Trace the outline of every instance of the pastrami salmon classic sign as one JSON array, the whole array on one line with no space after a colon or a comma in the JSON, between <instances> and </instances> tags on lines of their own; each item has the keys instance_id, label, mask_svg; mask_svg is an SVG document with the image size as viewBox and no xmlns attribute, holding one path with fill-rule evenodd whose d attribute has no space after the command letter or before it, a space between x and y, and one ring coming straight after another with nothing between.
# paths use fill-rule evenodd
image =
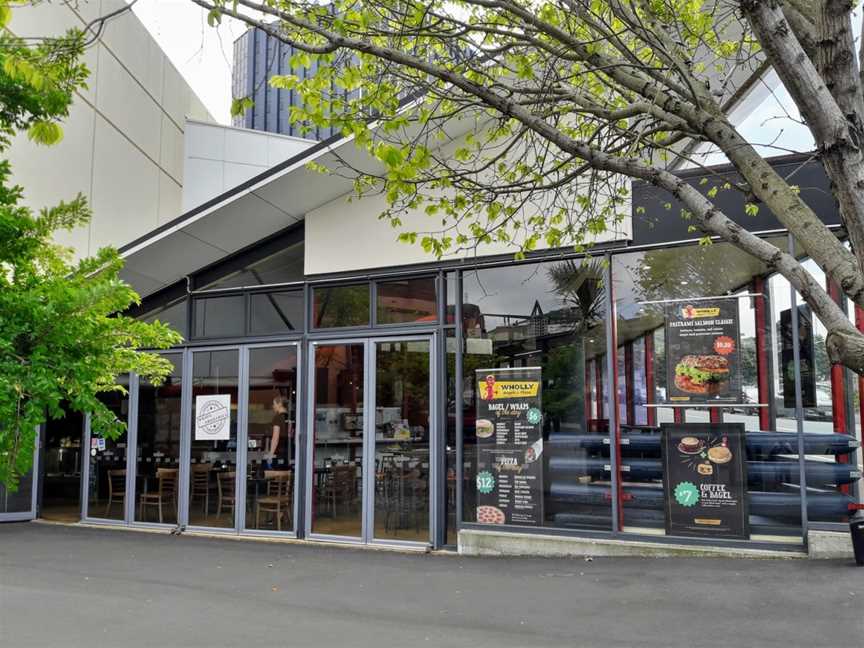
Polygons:
<instances>
[{"instance_id":1,"label":"pastrami salmon classic sign","mask_svg":"<svg viewBox=\"0 0 864 648\"><path fill-rule=\"evenodd\" d=\"M740 338L739 325L738 298L720 298L708 300L680 301L665 304L665 328L667 375L667 402L676 404L727 403L740 403L742 396L741 387Z\"/></svg>"}]
</instances>

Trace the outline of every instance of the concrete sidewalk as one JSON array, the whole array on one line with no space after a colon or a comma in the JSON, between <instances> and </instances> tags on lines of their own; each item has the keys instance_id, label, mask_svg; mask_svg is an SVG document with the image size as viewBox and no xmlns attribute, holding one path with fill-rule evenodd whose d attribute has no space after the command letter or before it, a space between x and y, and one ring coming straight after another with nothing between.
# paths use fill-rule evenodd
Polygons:
<instances>
[{"instance_id":1,"label":"concrete sidewalk","mask_svg":"<svg viewBox=\"0 0 864 648\"><path fill-rule=\"evenodd\" d=\"M449 555L419 555L321 546L229 540L25 523L0 525L0 646L13 647L260 647L512 647L752 647L756 646L856 648L864 644L864 569L833 561L601 558L586 560L465 558Z\"/></svg>"}]
</instances>

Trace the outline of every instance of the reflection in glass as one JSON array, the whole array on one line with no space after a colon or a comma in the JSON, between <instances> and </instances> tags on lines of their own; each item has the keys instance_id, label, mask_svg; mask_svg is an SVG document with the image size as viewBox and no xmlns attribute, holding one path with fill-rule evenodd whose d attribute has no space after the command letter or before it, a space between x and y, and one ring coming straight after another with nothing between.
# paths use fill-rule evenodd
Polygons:
<instances>
[{"instance_id":1,"label":"reflection in glass","mask_svg":"<svg viewBox=\"0 0 864 648\"><path fill-rule=\"evenodd\" d=\"M317 288L313 289L313 300L314 328L327 328L357 326L365 326L369 324L370 310L369 287L366 283L359 285Z\"/></svg>"},{"instance_id":2,"label":"reflection in glass","mask_svg":"<svg viewBox=\"0 0 864 648\"><path fill-rule=\"evenodd\" d=\"M686 246L613 256L613 274L619 344L644 345L647 338L651 337L654 353L653 364L654 394L645 394L649 402L662 403L666 400L667 376L664 330L665 324L664 305L671 300L738 295L742 389L740 405L715 410L713 420L743 424L748 431L747 461L751 538L787 541L800 537L800 494L794 474L798 467L794 418L784 422L781 395L776 373L772 392L778 415L776 430L763 430L759 420L758 366L777 363L774 357L757 358L755 302L749 296L755 278L767 277L768 269L758 260L726 244L717 243L709 246ZM624 530L631 531L650 529L661 532L665 528L663 506L663 476L658 429L639 428L621 431L625 437L635 434L646 437L640 444L621 445L622 464L631 469L624 472ZM661 408L654 409L657 424L674 421L676 416L687 423L708 423L713 416L707 407ZM770 301L777 317L778 304L789 304L788 284L783 288L777 285L777 277L766 282L772 286ZM776 245L785 247L785 239L768 240ZM780 432L769 437L767 432Z\"/></svg>"},{"instance_id":3,"label":"reflection in glass","mask_svg":"<svg viewBox=\"0 0 864 648\"><path fill-rule=\"evenodd\" d=\"M266 293L255 293L250 295L250 335L267 335L292 331L303 329L304 296L302 291L298 291Z\"/></svg>"},{"instance_id":4,"label":"reflection in glass","mask_svg":"<svg viewBox=\"0 0 864 648\"><path fill-rule=\"evenodd\" d=\"M269 256L254 262L239 270L230 273L219 279L200 287L200 289L218 289L246 287L303 281L304 246L302 242L281 249L277 252Z\"/></svg>"},{"instance_id":5,"label":"reflection in glass","mask_svg":"<svg viewBox=\"0 0 864 648\"><path fill-rule=\"evenodd\" d=\"M193 335L197 338L205 338L241 336L245 334L245 297L241 295L193 299L194 324L193 329Z\"/></svg>"},{"instance_id":6,"label":"reflection in glass","mask_svg":"<svg viewBox=\"0 0 864 648\"><path fill-rule=\"evenodd\" d=\"M477 369L508 367L541 367L544 456L544 522L550 526L607 529L611 527L610 475L604 470L608 462L608 447L603 440L608 436L608 422L604 410L609 385L605 372L604 284L602 263L595 260L569 260L556 262L485 269L463 274L465 347L462 403L463 409L464 456L466 477L463 500L464 521L475 522L477 470L492 467L478 464L475 425L476 400L475 377ZM590 391L585 378L595 371L596 409L586 399Z\"/></svg>"},{"instance_id":7,"label":"reflection in glass","mask_svg":"<svg viewBox=\"0 0 864 648\"><path fill-rule=\"evenodd\" d=\"M150 323L157 321L170 325L171 327L185 336L188 323L187 324L188 301L185 296L158 308L140 317L141 320Z\"/></svg>"},{"instance_id":8,"label":"reflection in glass","mask_svg":"<svg viewBox=\"0 0 864 648\"><path fill-rule=\"evenodd\" d=\"M117 520L125 520L127 431L116 439L101 438L92 433L89 451L88 517ZM127 423L129 411L129 394L116 391L101 394L100 399L115 415L122 423ZM117 378L117 384L128 390L129 382L128 374Z\"/></svg>"},{"instance_id":9,"label":"reflection in glass","mask_svg":"<svg viewBox=\"0 0 864 648\"><path fill-rule=\"evenodd\" d=\"M172 373L157 387L142 380L139 387L135 493L135 521L177 524L177 491L179 471L181 416L182 356L179 352L162 355L173 363Z\"/></svg>"},{"instance_id":10,"label":"reflection in glass","mask_svg":"<svg viewBox=\"0 0 864 648\"><path fill-rule=\"evenodd\" d=\"M238 385L238 350L224 350L193 352L192 401L189 497L189 524L195 526L234 528Z\"/></svg>"},{"instance_id":11,"label":"reflection in glass","mask_svg":"<svg viewBox=\"0 0 864 648\"><path fill-rule=\"evenodd\" d=\"M313 533L353 537L362 536L362 509L360 496L362 489L364 366L364 344L348 344L344 345L315 345L314 352L313 434L311 439L313 456L313 494L311 528Z\"/></svg>"},{"instance_id":12,"label":"reflection in glass","mask_svg":"<svg viewBox=\"0 0 864 648\"><path fill-rule=\"evenodd\" d=\"M246 528L285 531L294 531L293 502L295 478L294 454L297 404L297 346L257 348L249 350L249 390L247 451Z\"/></svg>"},{"instance_id":13,"label":"reflection in glass","mask_svg":"<svg viewBox=\"0 0 864 648\"><path fill-rule=\"evenodd\" d=\"M392 539L429 542L429 510L430 348L429 341L376 342L375 423L375 537L379 539Z\"/></svg>"},{"instance_id":14,"label":"reflection in glass","mask_svg":"<svg viewBox=\"0 0 864 648\"><path fill-rule=\"evenodd\" d=\"M377 324L415 323L420 322L434 323L437 319L437 311L435 281L432 277L383 282L377 283Z\"/></svg>"}]
</instances>

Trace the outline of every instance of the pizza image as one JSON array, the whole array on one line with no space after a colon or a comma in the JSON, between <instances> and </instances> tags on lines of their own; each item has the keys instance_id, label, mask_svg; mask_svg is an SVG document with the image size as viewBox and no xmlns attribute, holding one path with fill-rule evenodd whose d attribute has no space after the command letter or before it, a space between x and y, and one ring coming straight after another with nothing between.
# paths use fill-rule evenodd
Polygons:
<instances>
[{"instance_id":1,"label":"pizza image","mask_svg":"<svg viewBox=\"0 0 864 648\"><path fill-rule=\"evenodd\" d=\"M485 524L504 524L506 521L506 517L503 511L496 507L485 505L483 506L478 506L476 509L477 522Z\"/></svg>"}]
</instances>

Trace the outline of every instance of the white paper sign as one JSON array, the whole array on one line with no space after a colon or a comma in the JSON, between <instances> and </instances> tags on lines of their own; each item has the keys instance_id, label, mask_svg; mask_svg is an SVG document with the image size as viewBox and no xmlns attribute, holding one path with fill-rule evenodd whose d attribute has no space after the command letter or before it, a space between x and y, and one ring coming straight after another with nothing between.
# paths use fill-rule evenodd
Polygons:
<instances>
[{"instance_id":1,"label":"white paper sign","mask_svg":"<svg viewBox=\"0 0 864 648\"><path fill-rule=\"evenodd\" d=\"M230 394L220 394L216 395L196 395L195 418L195 429L194 440L199 441L230 440L230 408L231 398Z\"/></svg>"}]
</instances>

